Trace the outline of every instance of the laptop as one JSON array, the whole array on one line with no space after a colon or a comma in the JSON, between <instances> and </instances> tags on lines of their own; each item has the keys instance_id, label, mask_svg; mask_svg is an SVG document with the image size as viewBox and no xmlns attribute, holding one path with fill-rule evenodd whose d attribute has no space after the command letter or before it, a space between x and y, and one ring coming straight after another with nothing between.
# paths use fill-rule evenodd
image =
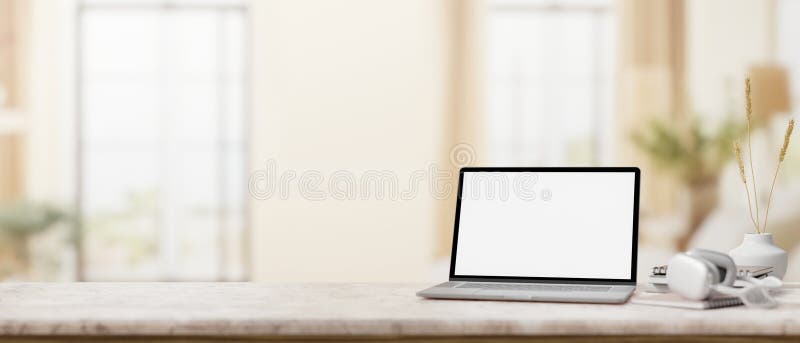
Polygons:
<instances>
[{"instance_id":1,"label":"laptop","mask_svg":"<svg viewBox=\"0 0 800 343\"><path fill-rule=\"evenodd\" d=\"M556 168L464 168L460 170L449 276L449 281L418 292L418 296L427 298L604 303L625 303L635 289L637 262L638 211L640 180L640 169L633 167L560 167Z\"/></svg>"}]
</instances>

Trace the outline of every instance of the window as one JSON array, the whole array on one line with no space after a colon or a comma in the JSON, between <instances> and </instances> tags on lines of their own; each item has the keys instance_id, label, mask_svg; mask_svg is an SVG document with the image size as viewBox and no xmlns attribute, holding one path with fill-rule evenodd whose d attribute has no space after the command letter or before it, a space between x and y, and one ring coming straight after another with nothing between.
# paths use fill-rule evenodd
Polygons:
<instances>
[{"instance_id":1,"label":"window","mask_svg":"<svg viewBox=\"0 0 800 343\"><path fill-rule=\"evenodd\" d=\"M489 54L488 59L489 95L488 137L494 164L538 166L557 165L600 165L608 162L612 132L612 83L614 42L613 13L609 0L558 1L536 0L525 1L493 0L489 6Z\"/></svg>"},{"instance_id":2,"label":"window","mask_svg":"<svg viewBox=\"0 0 800 343\"><path fill-rule=\"evenodd\" d=\"M105 1L82 1L78 13L78 127L80 235L79 278L87 280L238 280L246 278L246 167L247 155L246 6L236 1Z\"/></svg>"}]
</instances>

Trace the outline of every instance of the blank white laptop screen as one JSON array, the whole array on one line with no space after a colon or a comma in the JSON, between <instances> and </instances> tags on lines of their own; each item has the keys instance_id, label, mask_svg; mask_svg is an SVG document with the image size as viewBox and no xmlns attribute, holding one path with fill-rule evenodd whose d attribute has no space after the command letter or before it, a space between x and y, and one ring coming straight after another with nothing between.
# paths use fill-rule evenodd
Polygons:
<instances>
[{"instance_id":1,"label":"blank white laptop screen","mask_svg":"<svg viewBox=\"0 0 800 343\"><path fill-rule=\"evenodd\" d=\"M471 172L465 171L463 175L454 272L455 276L493 276L557 278L631 279L632 245L634 228L635 172Z\"/></svg>"}]
</instances>

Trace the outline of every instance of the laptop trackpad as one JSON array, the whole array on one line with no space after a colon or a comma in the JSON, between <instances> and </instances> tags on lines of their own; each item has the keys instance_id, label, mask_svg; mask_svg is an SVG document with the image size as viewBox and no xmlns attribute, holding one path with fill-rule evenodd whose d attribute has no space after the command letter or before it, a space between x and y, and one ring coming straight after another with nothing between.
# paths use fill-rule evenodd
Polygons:
<instances>
[{"instance_id":1,"label":"laptop trackpad","mask_svg":"<svg viewBox=\"0 0 800 343\"><path fill-rule=\"evenodd\" d=\"M423 296L429 296L433 297L440 296L466 296L475 294L478 290L477 289L461 288L447 288L433 287L421 292Z\"/></svg>"},{"instance_id":2,"label":"laptop trackpad","mask_svg":"<svg viewBox=\"0 0 800 343\"><path fill-rule=\"evenodd\" d=\"M525 291L496 290L479 290L475 295L500 299L521 300L529 300L531 297L531 292Z\"/></svg>"}]
</instances>

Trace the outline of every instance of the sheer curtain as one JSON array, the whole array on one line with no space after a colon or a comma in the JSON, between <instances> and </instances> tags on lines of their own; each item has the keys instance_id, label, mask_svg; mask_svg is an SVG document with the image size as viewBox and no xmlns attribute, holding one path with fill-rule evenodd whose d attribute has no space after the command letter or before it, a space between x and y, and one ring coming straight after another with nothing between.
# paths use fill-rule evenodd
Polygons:
<instances>
[{"instance_id":1,"label":"sheer curtain","mask_svg":"<svg viewBox=\"0 0 800 343\"><path fill-rule=\"evenodd\" d=\"M686 121L685 61L684 54L685 39L684 34L684 0L655 0L649 1L619 0L619 70L616 118L619 132L616 136L616 144L619 164L640 166L643 170L642 187L642 210L647 212L664 213L672 210L677 196L677 188L672 178L648 162L647 157L636 150L630 141L630 133L646 125L651 119L658 118L674 121Z\"/></svg>"}]
</instances>

